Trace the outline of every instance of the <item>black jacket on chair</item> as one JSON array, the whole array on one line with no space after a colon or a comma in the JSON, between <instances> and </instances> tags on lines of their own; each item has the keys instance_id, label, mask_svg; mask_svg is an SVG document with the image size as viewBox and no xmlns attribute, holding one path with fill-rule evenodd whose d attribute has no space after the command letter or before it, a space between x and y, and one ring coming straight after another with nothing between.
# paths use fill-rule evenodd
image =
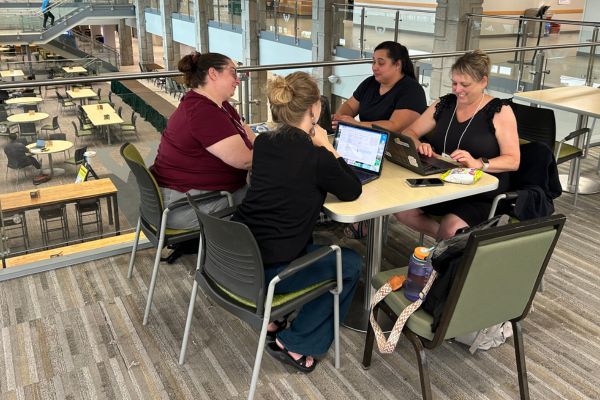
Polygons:
<instances>
[{"instance_id":1,"label":"black jacket on chair","mask_svg":"<svg viewBox=\"0 0 600 400\"><path fill-rule=\"evenodd\" d=\"M562 190L558 175L557 165L552 152L546 144L539 142L531 142L520 146L521 157L520 165L518 170L511 173L511 187L519 194L512 214L520 220L532 219L551 215L554 211L553 200L561 195Z\"/></svg>"}]
</instances>

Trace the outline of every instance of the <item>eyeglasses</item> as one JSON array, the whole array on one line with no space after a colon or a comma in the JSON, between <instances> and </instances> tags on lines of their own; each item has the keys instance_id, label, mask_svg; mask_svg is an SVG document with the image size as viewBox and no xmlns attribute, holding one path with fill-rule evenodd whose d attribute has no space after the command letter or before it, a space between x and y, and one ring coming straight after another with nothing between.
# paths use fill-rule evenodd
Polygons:
<instances>
[{"instance_id":1,"label":"eyeglasses","mask_svg":"<svg viewBox=\"0 0 600 400\"><path fill-rule=\"evenodd\" d=\"M236 68L232 66L228 65L230 66L225 67L230 70L233 77L237 80L241 80L245 75L244 73L238 73Z\"/></svg>"}]
</instances>

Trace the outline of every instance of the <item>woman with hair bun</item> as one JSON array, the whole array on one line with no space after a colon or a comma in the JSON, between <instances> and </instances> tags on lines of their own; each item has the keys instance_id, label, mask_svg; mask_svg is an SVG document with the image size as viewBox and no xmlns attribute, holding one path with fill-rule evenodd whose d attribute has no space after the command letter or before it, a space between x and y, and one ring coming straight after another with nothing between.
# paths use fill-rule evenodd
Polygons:
<instances>
[{"instance_id":1,"label":"woman with hair bun","mask_svg":"<svg viewBox=\"0 0 600 400\"><path fill-rule=\"evenodd\" d=\"M161 190L164 203L167 204L185 197L185 192L196 195L212 191L227 191L232 193L235 204L239 204L245 195L247 187L246 183L247 173L252 163L252 153L255 136L249 127L244 124L236 110L228 101L232 97L239 82L235 63L229 58L219 53L210 53L200 54L195 52L182 58L177 67L184 75L185 83L190 89L183 97L178 107L169 119L167 126L162 135L156 158L151 170ZM180 207L170 212L167 226L173 229L196 229L197 219L191 207ZM211 212L228 207L225 197L208 202L200 203L199 207L206 212Z\"/></svg>"},{"instance_id":2,"label":"woman with hair bun","mask_svg":"<svg viewBox=\"0 0 600 400\"><path fill-rule=\"evenodd\" d=\"M255 142L251 183L246 197L235 213L232 219L248 226L257 241L265 267L265 282L269 282L294 259L318 249L312 242L312 232L328 192L345 202L359 198L362 191L361 183L330 143L325 130L317 124L321 109L319 89L314 79L304 72L296 72L284 77L277 77L270 81L267 90L274 121L282 124L276 132L259 135ZM333 340L333 298L327 293L305 305L286 330L287 321L272 322L269 326L270 341L266 350L280 361L291 365L304 373L315 369L316 361L313 357L327 352ZM335 278L335 254L331 254L278 284L275 289L277 293L293 292L322 281ZM351 250L343 248L343 290L340 295L340 319L345 319L362 267L361 257Z\"/></svg>"}]
</instances>

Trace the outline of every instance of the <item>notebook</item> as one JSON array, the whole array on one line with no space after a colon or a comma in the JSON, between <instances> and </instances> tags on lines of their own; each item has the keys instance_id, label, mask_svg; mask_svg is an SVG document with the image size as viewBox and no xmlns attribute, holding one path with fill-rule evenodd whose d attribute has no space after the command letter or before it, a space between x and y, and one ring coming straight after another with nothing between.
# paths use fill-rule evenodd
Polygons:
<instances>
[{"instance_id":1,"label":"notebook","mask_svg":"<svg viewBox=\"0 0 600 400\"><path fill-rule=\"evenodd\" d=\"M417 173L422 176L433 175L431 174L442 173L459 165L434 157L427 157L419 153L412 139L400 133L391 133L392 137L385 153L387 159L409 170Z\"/></svg>"},{"instance_id":2,"label":"notebook","mask_svg":"<svg viewBox=\"0 0 600 400\"><path fill-rule=\"evenodd\" d=\"M386 131L370 128L362 127L341 122L339 122L334 141L334 147L354 172L363 185L379 177L381 173L385 150L389 135Z\"/></svg>"}]
</instances>

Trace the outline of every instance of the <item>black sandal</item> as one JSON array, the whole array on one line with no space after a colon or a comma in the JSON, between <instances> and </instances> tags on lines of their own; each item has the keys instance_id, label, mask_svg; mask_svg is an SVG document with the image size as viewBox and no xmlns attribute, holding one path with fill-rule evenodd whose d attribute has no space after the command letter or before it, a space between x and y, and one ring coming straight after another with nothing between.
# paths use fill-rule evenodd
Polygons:
<instances>
[{"instance_id":1,"label":"black sandal","mask_svg":"<svg viewBox=\"0 0 600 400\"><path fill-rule=\"evenodd\" d=\"M278 320L270 321L272 322L277 326L276 330L272 331L267 331L267 341L275 341L276 337L276 334L282 331L287 328L287 322L289 322L285 319L280 321Z\"/></svg>"},{"instance_id":2,"label":"black sandal","mask_svg":"<svg viewBox=\"0 0 600 400\"><path fill-rule=\"evenodd\" d=\"M348 224L344 229L344 234L347 238L359 240L364 238L368 236L368 229L366 221L361 221L357 223L357 227L354 226L354 223Z\"/></svg>"},{"instance_id":3,"label":"black sandal","mask_svg":"<svg viewBox=\"0 0 600 400\"><path fill-rule=\"evenodd\" d=\"M276 342L272 342L267 344L265 348L268 353L273 357L279 361L285 364L292 366L301 372L305 373L309 373L313 371L317 365L317 361L313 356L313 364L309 367L305 366L308 360L306 355L304 355L297 360L296 360L291 356L286 348L281 349Z\"/></svg>"}]
</instances>

